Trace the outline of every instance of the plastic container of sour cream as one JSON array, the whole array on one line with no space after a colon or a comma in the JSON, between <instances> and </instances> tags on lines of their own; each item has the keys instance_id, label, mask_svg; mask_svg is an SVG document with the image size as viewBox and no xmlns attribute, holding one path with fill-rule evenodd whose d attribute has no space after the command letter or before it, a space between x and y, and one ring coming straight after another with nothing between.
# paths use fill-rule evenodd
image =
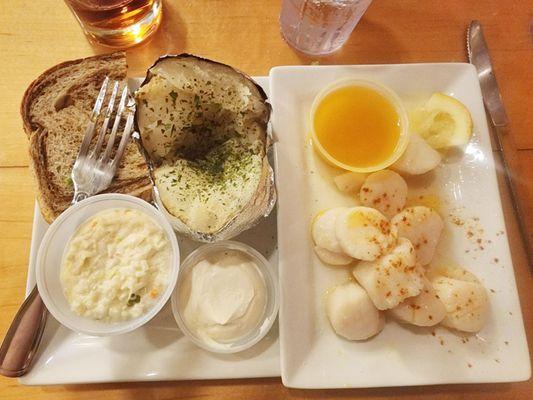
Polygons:
<instances>
[{"instance_id":1,"label":"plastic container of sour cream","mask_svg":"<svg viewBox=\"0 0 533 400\"><path fill-rule=\"evenodd\" d=\"M259 252L247 245L233 241L223 241L212 244L203 245L189 255L181 265L177 283L171 301L173 314L180 329L188 338L201 348L217 353L235 353L249 348L261 340L269 331L276 318L279 304L279 296L276 275L271 265Z\"/></svg>"}]
</instances>

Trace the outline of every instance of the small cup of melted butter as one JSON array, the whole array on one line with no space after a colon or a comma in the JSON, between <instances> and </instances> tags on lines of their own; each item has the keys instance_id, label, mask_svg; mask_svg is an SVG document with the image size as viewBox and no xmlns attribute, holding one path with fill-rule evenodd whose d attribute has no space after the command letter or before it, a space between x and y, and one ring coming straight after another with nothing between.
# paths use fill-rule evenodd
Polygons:
<instances>
[{"instance_id":1,"label":"small cup of melted butter","mask_svg":"<svg viewBox=\"0 0 533 400\"><path fill-rule=\"evenodd\" d=\"M372 81L348 78L333 83L325 87L315 98L311 108L311 129L313 144L320 155L329 163L346 170L357 172L371 172L386 168L397 160L406 148L408 141L408 117L401 100L395 92L383 85Z\"/></svg>"}]
</instances>

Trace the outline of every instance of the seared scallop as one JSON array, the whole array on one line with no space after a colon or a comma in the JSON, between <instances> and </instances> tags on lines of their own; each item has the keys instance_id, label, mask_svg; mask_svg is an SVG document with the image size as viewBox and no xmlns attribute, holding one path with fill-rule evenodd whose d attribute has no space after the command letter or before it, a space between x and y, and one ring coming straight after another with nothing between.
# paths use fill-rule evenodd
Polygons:
<instances>
[{"instance_id":1,"label":"seared scallop","mask_svg":"<svg viewBox=\"0 0 533 400\"><path fill-rule=\"evenodd\" d=\"M421 206L409 207L393 217L391 221L392 226L396 228L399 236L409 239L413 245L416 251L417 262L423 265L429 264L433 257L444 226L442 219L438 213L429 207Z\"/></svg>"},{"instance_id":2,"label":"seared scallop","mask_svg":"<svg viewBox=\"0 0 533 400\"><path fill-rule=\"evenodd\" d=\"M343 252L336 235L336 225L337 217L342 213L348 209L344 207L338 207L330 209L318 214L315 218L312 227L312 235L315 245L334 253L341 253Z\"/></svg>"},{"instance_id":3,"label":"seared scallop","mask_svg":"<svg viewBox=\"0 0 533 400\"><path fill-rule=\"evenodd\" d=\"M334 182L338 189L342 192L350 193L354 192L358 192L363 184L367 176L367 174L355 172L344 172L334 177Z\"/></svg>"},{"instance_id":4,"label":"seared scallop","mask_svg":"<svg viewBox=\"0 0 533 400\"><path fill-rule=\"evenodd\" d=\"M350 264L353 260L353 258L342 253L338 253L330 251L324 248L315 245L314 249L316 254L321 261L327 264L337 266L342 266Z\"/></svg>"},{"instance_id":5,"label":"seared scallop","mask_svg":"<svg viewBox=\"0 0 533 400\"><path fill-rule=\"evenodd\" d=\"M367 292L376 307L381 310L390 309L396 306L409 297L417 296L421 291L424 285L423 278L423 274L416 266L416 258L414 248L408 239L400 238L397 245L393 248L391 252L374 261L361 261L353 268L353 275L359 283Z\"/></svg>"},{"instance_id":6,"label":"seared scallop","mask_svg":"<svg viewBox=\"0 0 533 400\"><path fill-rule=\"evenodd\" d=\"M383 329L385 320L383 314L378 311L367 294L364 289L354 282L350 282L345 284L335 287L327 297L326 304L326 313L332 327L337 334L349 340L364 340L377 334Z\"/></svg>"},{"instance_id":7,"label":"seared scallop","mask_svg":"<svg viewBox=\"0 0 533 400\"><path fill-rule=\"evenodd\" d=\"M408 188L406 182L400 175L393 171L389 170L382 170L377 172L370 174L366 179L360 190L360 200L362 205L374 208L378 210L389 219L402 210L406 203Z\"/></svg>"},{"instance_id":8,"label":"seared scallop","mask_svg":"<svg viewBox=\"0 0 533 400\"><path fill-rule=\"evenodd\" d=\"M423 174L437 167L441 160L441 156L439 152L434 149L421 137L415 133L411 133L408 146L401 157L391 166L392 169L400 173L411 175L418 175Z\"/></svg>"},{"instance_id":9,"label":"seared scallop","mask_svg":"<svg viewBox=\"0 0 533 400\"><path fill-rule=\"evenodd\" d=\"M423 277L423 287L419 295L413 297L409 297L397 306L388 311L392 316L404 322L418 326L434 326L443 320L446 316L446 308L435 291L429 280Z\"/></svg>"},{"instance_id":10,"label":"seared scallop","mask_svg":"<svg viewBox=\"0 0 533 400\"><path fill-rule=\"evenodd\" d=\"M430 280L438 276L444 276L450 278L459 280L464 281L476 283L480 283L479 279L472 273L463 268L459 267L447 267L449 266L443 267L437 266L428 270L428 276L430 276Z\"/></svg>"},{"instance_id":11,"label":"seared scallop","mask_svg":"<svg viewBox=\"0 0 533 400\"><path fill-rule=\"evenodd\" d=\"M444 326L467 332L477 332L482 329L487 319L489 311L489 306L488 297L485 289L481 283L476 279L472 279L473 274L462 274L467 280L456 279L462 275L458 274L450 274L454 277L440 275L433 278L431 282L437 294L444 305L447 313L445 318L441 322Z\"/></svg>"},{"instance_id":12,"label":"seared scallop","mask_svg":"<svg viewBox=\"0 0 533 400\"><path fill-rule=\"evenodd\" d=\"M396 240L396 233L392 230L389 222L385 216L375 209L366 207L354 207L345 210L338 215L336 222L336 237L343 252L348 255L356 259L372 261L376 259L388 251L394 244Z\"/></svg>"}]
</instances>

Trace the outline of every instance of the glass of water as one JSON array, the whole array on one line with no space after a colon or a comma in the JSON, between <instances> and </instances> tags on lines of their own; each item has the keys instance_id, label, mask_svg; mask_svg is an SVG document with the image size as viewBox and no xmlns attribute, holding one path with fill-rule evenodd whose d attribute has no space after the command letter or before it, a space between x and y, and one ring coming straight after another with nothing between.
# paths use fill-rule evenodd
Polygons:
<instances>
[{"instance_id":1,"label":"glass of water","mask_svg":"<svg viewBox=\"0 0 533 400\"><path fill-rule=\"evenodd\" d=\"M280 19L280 26L283 37L291 46L304 53L311 55L324 55L336 51L344 44L370 4L373 0L282 0Z\"/></svg>"}]
</instances>

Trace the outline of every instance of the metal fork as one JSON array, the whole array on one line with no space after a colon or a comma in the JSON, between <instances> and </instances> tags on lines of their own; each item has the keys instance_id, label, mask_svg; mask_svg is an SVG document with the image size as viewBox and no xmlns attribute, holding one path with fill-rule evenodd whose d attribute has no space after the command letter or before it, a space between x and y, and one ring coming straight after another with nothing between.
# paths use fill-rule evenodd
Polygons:
<instances>
[{"instance_id":1,"label":"metal fork","mask_svg":"<svg viewBox=\"0 0 533 400\"><path fill-rule=\"evenodd\" d=\"M132 132L135 104L133 99L129 94L127 86L123 88L118 106L115 112L115 103L119 88L119 82L115 81L109 98L103 120L94 149L90 151L90 146L94 136L108 88L110 79L106 77L103 83L92 111L77 158L74 164L71 176L74 186L74 193L72 205L105 189L111 184L119 163ZM9 377L16 377L24 375L30 368L43 334L48 312L39 294L36 285L19 309L0 347L0 374ZM126 120L119 145L114 158L111 157L120 123L124 117ZM105 149L101 151L113 114L114 120Z\"/></svg>"},{"instance_id":2,"label":"metal fork","mask_svg":"<svg viewBox=\"0 0 533 400\"><path fill-rule=\"evenodd\" d=\"M74 188L73 204L106 189L112 181L121 158L131 135L133 124L135 103L128 90L127 85L123 88L118 106L115 113L116 98L119 90L119 81L114 81L113 85L95 147L90 152L89 148L95 133L97 125L109 84L109 79L107 76L103 83L94 106L78 155L73 167L71 175ZM119 127L124 114L126 119L117 151L113 160L111 156ZM104 152L102 148L113 114L115 114L114 120Z\"/></svg>"}]
</instances>

